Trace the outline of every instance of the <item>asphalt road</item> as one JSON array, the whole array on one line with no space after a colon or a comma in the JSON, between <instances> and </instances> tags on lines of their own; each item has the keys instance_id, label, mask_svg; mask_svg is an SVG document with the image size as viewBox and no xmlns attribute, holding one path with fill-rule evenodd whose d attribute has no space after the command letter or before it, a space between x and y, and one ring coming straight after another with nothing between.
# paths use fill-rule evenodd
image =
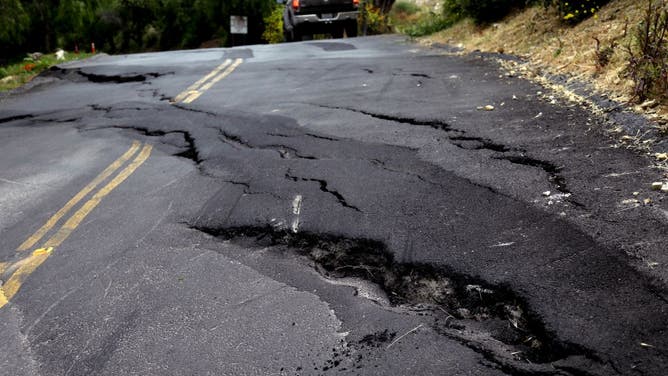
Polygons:
<instances>
[{"instance_id":1,"label":"asphalt road","mask_svg":"<svg viewBox=\"0 0 668 376\"><path fill-rule=\"evenodd\" d=\"M405 41L399 35L227 49L213 49L117 56L103 56L53 69L26 87L0 98L0 371L7 375L321 375L665 375L668 362L668 252L668 206L664 193L650 191L650 183L662 178L650 159L619 146L602 119L525 80L504 73L493 55L454 56L448 48L425 48Z\"/></svg>"}]
</instances>

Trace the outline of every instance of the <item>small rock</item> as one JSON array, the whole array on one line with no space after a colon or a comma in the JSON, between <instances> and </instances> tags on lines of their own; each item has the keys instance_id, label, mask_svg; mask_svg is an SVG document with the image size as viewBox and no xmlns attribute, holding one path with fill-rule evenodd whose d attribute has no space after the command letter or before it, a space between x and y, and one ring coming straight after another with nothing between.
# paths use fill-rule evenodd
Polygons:
<instances>
[{"instance_id":1,"label":"small rock","mask_svg":"<svg viewBox=\"0 0 668 376\"><path fill-rule=\"evenodd\" d=\"M546 191L542 193L543 196L548 197L551 195L551 191Z\"/></svg>"},{"instance_id":2,"label":"small rock","mask_svg":"<svg viewBox=\"0 0 668 376\"><path fill-rule=\"evenodd\" d=\"M651 189L654 190L661 190L663 188L664 184L661 182L653 182L651 185Z\"/></svg>"},{"instance_id":3,"label":"small rock","mask_svg":"<svg viewBox=\"0 0 668 376\"><path fill-rule=\"evenodd\" d=\"M640 192L636 192L638 191L632 193L634 197L635 196L637 196L641 193Z\"/></svg>"},{"instance_id":4,"label":"small rock","mask_svg":"<svg viewBox=\"0 0 668 376\"><path fill-rule=\"evenodd\" d=\"M666 184L664 184L661 188L660 190L663 192L668 192L668 183Z\"/></svg>"},{"instance_id":5,"label":"small rock","mask_svg":"<svg viewBox=\"0 0 668 376\"><path fill-rule=\"evenodd\" d=\"M36 52L28 54L29 59L36 61L40 59L43 55L41 52Z\"/></svg>"},{"instance_id":6,"label":"small rock","mask_svg":"<svg viewBox=\"0 0 668 376\"><path fill-rule=\"evenodd\" d=\"M636 199L626 199L622 201L621 204L628 205L638 204L640 202Z\"/></svg>"},{"instance_id":7,"label":"small rock","mask_svg":"<svg viewBox=\"0 0 668 376\"><path fill-rule=\"evenodd\" d=\"M658 161L664 161L668 160L668 153L657 153L656 152L655 157Z\"/></svg>"},{"instance_id":8,"label":"small rock","mask_svg":"<svg viewBox=\"0 0 668 376\"><path fill-rule=\"evenodd\" d=\"M481 106L477 107L478 110L491 111L493 111L495 107L491 105L484 105L486 106Z\"/></svg>"},{"instance_id":9,"label":"small rock","mask_svg":"<svg viewBox=\"0 0 668 376\"><path fill-rule=\"evenodd\" d=\"M651 198L645 198L644 200L643 198L643 203L644 205L648 205L652 203L652 202Z\"/></svg>"},{"instance_id":10,"label":"small rock","mask_svg":"<svg viewBox=\"0 0 668 376\"><path fill-rule=\"evenodd\" d=\"M657 106L658 104L658 102L654 99L650 100L648 100L640 104L640 108L644 110L649 108L653 108Z\"/></svg>"},{"instance_id":11,"label":"small rock","mask_svg":"<svg viewBox=\"0 0 668 376\"><path fill-rule=\"evenodd\" d=\"M458 309L457 310L457 314L462 318L466 319L471 317L470 311L468 309L464 308L460 308Z\"/></svg>"}]
</instances>

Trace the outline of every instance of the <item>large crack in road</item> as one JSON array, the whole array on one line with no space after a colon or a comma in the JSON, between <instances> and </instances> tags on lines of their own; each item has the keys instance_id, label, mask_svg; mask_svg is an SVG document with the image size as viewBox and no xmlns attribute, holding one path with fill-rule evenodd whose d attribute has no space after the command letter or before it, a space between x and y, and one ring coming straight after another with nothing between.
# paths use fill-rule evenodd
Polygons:
<instances>
[{"instance_id":1,"label":"large crack in road","mask_svg":"<svg viewBox=\"0 0 668 376\"><path fill-rule=\"evenodd\" d=\"M259 247L286 248L275 252L293 251L315 262L315 268L327 278L340 280L351 278L366 280L382 288L392 306L410 310L428 311L438 317L435 328L438 333L458 341L480 353L510 374L541 375L579 375L583 372L569 372L569 363L576 359L585 359L590 364L587 375L604 374L605 367L593 351L571 343L562 342L546 329L544 325L522 298L503 285L491 285L474 277L457 273L440 266L397 262L384 244L368 239L347 239L325 234L292 233L288 231L278 231L273 227L259 227L215 229L201 228L196 229L221 238Z\"/></svg>"},{"instance_id":2,"label":"large crack in road","mask_svg":"<svg viewBox=\"0 0 668 376\"><path fill-rule=\"evenodd\" d=\"M310 258L330 278L362 278L383 288L393 306L430 305L432 314L439 319L438 332L478 351L499 367L510 374L602 375L623 374L642 356L635 344L648 340L660 349L666 341L661 333L668 314L652 292L659 287L569 223L546 215L532 206L473 183L421 160L414 149L337 138L307 130L288 117L227 111L216 114L164 104L124 103L115 105L8 118L7 122L70 121L86 134L114 130L147 137L166 153L192 160L202 174L218 180L220 188L195 218L185 219L190 226L225 239L251 241L252 246L263 244L276 248L284 248ZM444 124L382 115L382 119L441 129L465 152L493 152L492 157L543 169L559 190L568 191L556 165L524 155L522 149L456 130ZM297 217L289 205L298 194L305 202ZM644 364L650 374L658 365ZM298 227L284 225L297 219ZM570 316L584 321L575 324ZM610 298L610 289L619 294Z\"/></svg>"},{"instance_id":3,"label":"large crack in road","mask_svg":"<svg viewBox=\"0 0 668 376\"><path fill-rule=\"evenodd\" d=\"M220 181L221 188L189 225L224 238L270 239L271 247L286 247L315 260L331 278L362 277L384 288L393 304L432 304L443 314L438 331L479 351L500 367L514 374L617 374L637 356L636 349L621 345L609 337L624 333L628 344L649 339L662 344L660 322L666 314L646 288L652 283L565 221L551 218L525 204L476 185L420 160L412 149L362 143L304 131L291 118L227 111L216 116L159 104L152 108L124 104L121 111L107 108L95 112L114 123L111 129L131 130L159 142L172 154L194 160L201 172ZM295 195L303 196L306 203L300 216L298 230L287 226L293 216L288 207ZM616 300L588 283L592 280L619 291L641 291ZM558 167L528 158L514 161L556 172ZM589 317L586 327L574 327L565 316ZM482 139L473 141L491 144L501 153L519 149ZM642 318L636 316L630 323L624 312L642 304ZM182 143L175 151L166 136L180 134ZM586 300L573 295L573 291L588 291ZM517 264L521 259L550 261ZM82 123L82 131L95 132ZM198 124L185 129L183 124Z\"/></svg>"}]
</instances>

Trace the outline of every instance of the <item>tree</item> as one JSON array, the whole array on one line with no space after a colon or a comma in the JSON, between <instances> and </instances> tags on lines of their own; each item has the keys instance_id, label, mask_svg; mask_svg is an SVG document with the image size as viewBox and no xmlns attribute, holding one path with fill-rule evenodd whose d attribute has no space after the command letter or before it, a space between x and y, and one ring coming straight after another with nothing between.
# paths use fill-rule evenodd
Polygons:
<instances>
[{"instance_id":1,"label":"tree","mask_svg":"<svg viewBox=\"0 0 668 376\"><path fill-rule=\"evenodd\" d=\"M22 45L25 41L25 33L28 29L30 25L29 17L19 0L0 0L0 57L6 58Z\"/></svg>"}]
</instances>

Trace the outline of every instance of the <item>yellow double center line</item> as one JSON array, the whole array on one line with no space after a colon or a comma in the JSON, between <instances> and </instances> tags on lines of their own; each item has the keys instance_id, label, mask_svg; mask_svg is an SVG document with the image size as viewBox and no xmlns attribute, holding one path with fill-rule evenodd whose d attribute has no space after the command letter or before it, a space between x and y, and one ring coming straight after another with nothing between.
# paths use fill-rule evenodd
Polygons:
<instances>
[{"instance_id":1,"label":"yellow double center line","mask_svg":"<svg viewBox=\"0 0 668 376\"><path fill-rule=\"evenodd\" d=\"M239 58L234 61L234 62L230 59L225 60L222 64L217 67L211 72L190 86L185 90L179 94L173 99L172 103L190 103L194 101L215 84L229 75L241 64L243 63L243 59Z\"/></svg>"},{"instance_id":2,"label":"yellow double center line","mask_svg":"<svg viewBox=\"0 0 668 376\"><path fill-rule=\"evenodd\" d=\"M0 308L7 304L10 299L16 294L27 277L32 273L48 258L55 248L62 244L69 236L102 200L106 196L123 182L140 166L149 158L153 146L146 144L142 147L139 141L134 141L129 149L120 157L112 163L73 197L41 227L18 247L18 261L0 263L0 277L8 276L0 287ZM71 210L102 183L130 160L136 153L137 155L129 164L101 188L72 215L65 222L41 247L35 250L26 257L22 257L24 253L36 244ZM141 150L137 153L141 146Z\"/></svg>"}]
</instances>

